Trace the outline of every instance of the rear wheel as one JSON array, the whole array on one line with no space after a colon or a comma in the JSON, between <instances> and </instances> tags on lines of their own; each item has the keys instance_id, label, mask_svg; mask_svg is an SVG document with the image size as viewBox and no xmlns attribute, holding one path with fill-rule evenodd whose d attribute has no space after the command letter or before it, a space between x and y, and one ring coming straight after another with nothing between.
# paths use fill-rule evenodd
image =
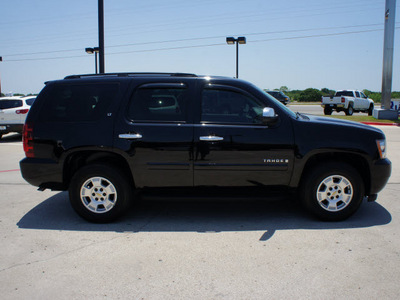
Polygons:
<instances>
[{"instance_id":1,"label":"rear wheel","mask_svg":"<svg viewBox=\"0 0 400 300\"><path fill-rule=\"evenodd\" d=\"M343 220L354 214L362 202L364 191L364 186L362 178L356 170L351 166L345 163L332 163L323 164L316 167L306 174L306 178L302 184L301 189L301 199L304 206L311 212L321 219L327 221L338 221Z\"/></svg>"},{"instance_id":2,"label":"rear wheel","mask_svg":"<svg viewBox=\"0 0 400 300\"><path fill-rule=\"evenodd\" d=\"M75 211L82 217L90 222L103 223L112 221L119 217L125 212L128 207L132 197L132 187L130 183L122 173L117 169L109 165L95 164L83 167L74 175L70 183L69 194L71 204Z\"/></svg>"},{"instance_id":3,"label":"rear wheel","mask_svg":"<svg viewBox=\"0 0 400 300\"><path fill-rule=\"evenodd\" d=\"M329 107L324 107L324 114L327 115L331 115L332 113L332 109Z\"/></svg>"},{"instance_id":4,"label":"rear wheel","mask_svg":"<svg viewBox=\"0 0 400 300\"><path fill-rule=\"evenodd\" d=\"M345 114L351 116L352 116L354 112L353 105L351 104L350 103L348 107L345 111Z\"/></svg>"}]
</instances>

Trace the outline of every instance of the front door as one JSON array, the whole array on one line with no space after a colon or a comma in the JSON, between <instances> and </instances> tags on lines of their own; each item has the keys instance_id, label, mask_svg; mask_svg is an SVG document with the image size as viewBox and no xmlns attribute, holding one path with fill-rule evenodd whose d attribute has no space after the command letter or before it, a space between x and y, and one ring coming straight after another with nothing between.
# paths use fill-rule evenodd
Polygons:
<instances>
[{"instance_id":1,"label":"front door","mask_svg":"<svg viewBox=\"0 0 400 300\"><path fill-rule=\"evenodd\" d=\"M290 121L282 116L278 124L274 126L267 126L262 123L261 115L267 100L260 100L248 93L235 87L216 85L205 85L201 97L201 112L199 124L195 126L194 143L194 186L254 186L287 185L290 179L293 166L293 135Z\"/></svg>"}]
</instances>

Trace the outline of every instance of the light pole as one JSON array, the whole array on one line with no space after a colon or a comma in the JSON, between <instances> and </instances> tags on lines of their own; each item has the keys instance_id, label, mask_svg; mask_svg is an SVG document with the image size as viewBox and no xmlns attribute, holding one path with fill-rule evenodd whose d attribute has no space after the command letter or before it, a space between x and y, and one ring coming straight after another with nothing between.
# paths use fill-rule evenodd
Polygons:
<instances>
[{"instance_id":1,"label":"light pole","mask_svg":"<svg viewBox=\"0 0 400 300\"><path fill-rule=\"evenodd\" d=\"M1 77L0 79L0 98L1 96ZM2 56L0 56L0 62L2 62Z\"/></svg>"},{"instance_id":2,"label":"light pole","mask_svg":"<svg viewBox=\"0 0 400 300\"><path fill-rule=\"evenodd\" d=\"M232 45L236 43L236 78L238 78L238 49L239 49L238 45L241 44L246 44L246 38L244 37L239 37L236 39L233 37L227 37L226 40L227 44Z\"/></svg>"},{"instance_id":3,"label":"light pole","mask_svg":"<svg viewBox=\"0 0 400 300\"><path fill-rule=\"evenodd\" d=\"M97 53L99 53L99 47L94 47L92 48L88 47L90 48L85 48L86 53L91 54L95 53L95 74L98 74L98 69L97 65L98 67L97 61L98 61L97 57Z\"/></svg>"}]
</instances>

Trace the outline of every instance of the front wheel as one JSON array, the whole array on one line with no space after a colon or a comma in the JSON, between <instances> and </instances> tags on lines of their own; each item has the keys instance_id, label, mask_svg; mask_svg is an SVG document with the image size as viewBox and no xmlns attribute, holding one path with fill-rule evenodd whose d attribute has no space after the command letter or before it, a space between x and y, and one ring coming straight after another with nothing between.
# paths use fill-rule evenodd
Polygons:
<instances>
[{"instance_id":1,"label":"front wheel","mask_svg":"<svg viewBox=\"0 0 400 300\"><path fill-rule=\"evenodd\" d=\"M368 112L368 115L371 116L373 115L374 106L375 105L371 104L367 112Z\"/></svg>"},{"instance_id":2,"label":"front wheel","mask_svg":"<svg viewBox=\"0 0 400 300\"><path fill-rule=\"evenodd\" d=\"M132 189L131 185L122 172L120 172L112 166L100 164L93 164L81 168L73 177L70 184L69 193L70 202L75 211L82 217L90 222L103 223L110 222L118 218L125 212L128 207L132 197Z\"/></svg>"},{"instance_id":3,"label":"front wheel","mask_svg":"<svg viewBox=\"0 0 400 300\"><path fill-rule=\"evenodd\" d=\"M301 188L301 199L304 206L311 212L324 221L338 221L346 219L356 212L362 202L364 191L364 186L363 181L358 172L351 166L345 163L332 163L321 164L305 174L306 178L303 182Z\"/></svg>"}]
</instances>

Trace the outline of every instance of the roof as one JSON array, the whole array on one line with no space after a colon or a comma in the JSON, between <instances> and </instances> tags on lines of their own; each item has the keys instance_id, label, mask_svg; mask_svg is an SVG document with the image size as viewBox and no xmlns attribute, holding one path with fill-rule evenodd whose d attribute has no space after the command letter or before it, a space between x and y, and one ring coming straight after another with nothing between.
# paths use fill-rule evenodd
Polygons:
<instances>
[{"instance_id":1,"label":"roof","mask_svg":"<svg viewBox=\"0 0 400 300\"><path fill-rule=\"evenodd\" d=\"M71 75L67 76L63 79L74 79L83 78L94 77L98 78L111 77L144 77L142 76L149 77L199 77L195 74L189 73L164 73L138 72L130 72L126 73L113 73L95 74L91 74Z\"/></svg>"}]
</instances>

